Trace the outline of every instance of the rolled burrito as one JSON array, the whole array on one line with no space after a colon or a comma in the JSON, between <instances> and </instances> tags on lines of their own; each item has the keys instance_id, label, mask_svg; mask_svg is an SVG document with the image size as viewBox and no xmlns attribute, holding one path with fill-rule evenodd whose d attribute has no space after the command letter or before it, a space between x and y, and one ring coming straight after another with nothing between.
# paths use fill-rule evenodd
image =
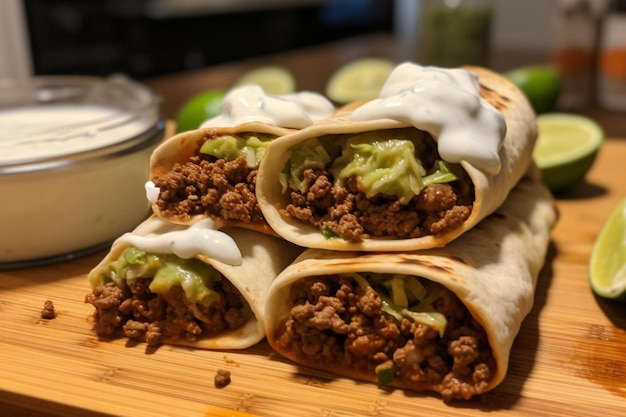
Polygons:
<instances>
[{"instance_id":1,"label":"rolled burrito","mask_svg":"<svg viewBox=\"0 0 626 417\"><path fill-rule=\"evenodd\" d=\"M169 223L153 216L137 227L133 232L123 235L114 242L109 253L88 275L92 291L84 300L95 307L93 317L94 329L99 336L107 338L125 337L154 346L165 344L187 345L204 349L242 349L253 345L264 338L264 307L268 288L273 280L301 251L298 247L273 236L239 228L216 230L210 219L203 220L188 227Z\"/></svg>"},{"instance_id":2,"label":"rolled burrito","mask_svg":"<svg viewBox=\"0 0 626 417\"><path fill-rule=\"evenodd\" d=\"M178 224L189 224L201 218L212 218L219 227L233 226L271 233L258 206L255 191L257 170L267 145L276 138L298 130L332 114L334 109L331 103L319 94L307 92L278 96L268 95L258 86L246 86L233 89L224 97L222 114L205 122L198 129L179 133L165 142L154 151L151 158L151 178L147 185L147 194L156 215Z\"/></svg>"},{"instance_id":3,"label":"rolled burrito","mask_svg":"<svg viewBox=\"0 0 626 417\"><path fill-rule=\"evenodd\" d=\"M534 112L522 92L503 77L484 68L445 69L402 63L393 70L382 90L380 98L364 103L353 103L329 118L271 143L260 166L257 181L257 195L260 209L271 228L282 237L301 246L334 250L380 251L404 251L443 246L474 226L502 204L509 192L529 167L537 134Z\"/></svg>"},{"instance_id":4,"label":"rolled burrito","mask_svg":"<svg viewBox=\"0 0 626 417\"><path fill-rule=\"evenodd\" d=\"M512 192L504 205L474 228L445 247L413 252L353 252L307 249L273 281L267 300L266 315L266 332L269 343L276 351L297 363L345 376L418 391L435 391L445 400L467 399L496 387L505 378L511 347L523 320L532 307L537 278L546 256L550 231L557 217L549 193L539 181L524 179Z\"/></svg>"}]
</instances>

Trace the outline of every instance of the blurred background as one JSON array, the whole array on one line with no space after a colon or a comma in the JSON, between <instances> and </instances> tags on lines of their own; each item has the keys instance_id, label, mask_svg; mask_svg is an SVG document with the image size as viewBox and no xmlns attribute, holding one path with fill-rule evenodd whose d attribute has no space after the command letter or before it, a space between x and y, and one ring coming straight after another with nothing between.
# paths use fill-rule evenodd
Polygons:
<instances>
[{"instance_id":1,"label":"blurred background","mask_svg":"<svg viewBox=\"0 0 626 417\"><path fill-rule=\"evenodd\" d=\"M420 35L425 0L76 0L1 0L0 5L0 77L11 73L54 74L83 74L104 75L120 71L138 79L189 70L225 62L322 43L366 33L386 32L398 37L398 42L415 42ZM554 45L555 0L498 0L489 2L491 47L518 50L546 54Z\"/></svg>"}]
</instances>

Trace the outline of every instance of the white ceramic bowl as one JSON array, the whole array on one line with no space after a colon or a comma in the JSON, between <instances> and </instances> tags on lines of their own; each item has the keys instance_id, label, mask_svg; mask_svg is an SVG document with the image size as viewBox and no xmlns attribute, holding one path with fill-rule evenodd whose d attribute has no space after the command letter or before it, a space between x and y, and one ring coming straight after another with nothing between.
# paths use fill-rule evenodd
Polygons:
<instances>
[{"instance_id":1,"label":"white ceramic bowl","mask_svg":"<svg viewBox=\"0 0 626 417\"><path fill-rule=\"evenodd\" d=\"M149 157L164 135L164 122L160 117L156 97L146 87L123 76L105 78L68 76L64 77L51 76L0 85L0 267L9 267L71 258L102 247L121 234L132 229L149 215L149 206L143 186L149 177Z\"/></svg>"}]
</instances>

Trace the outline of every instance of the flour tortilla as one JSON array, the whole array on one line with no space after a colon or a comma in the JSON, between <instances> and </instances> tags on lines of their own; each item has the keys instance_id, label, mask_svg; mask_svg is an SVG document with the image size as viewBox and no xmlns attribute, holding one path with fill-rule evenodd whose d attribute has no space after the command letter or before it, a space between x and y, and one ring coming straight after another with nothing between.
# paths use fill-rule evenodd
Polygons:
<instances>
[{"instance_id":1,"label":"flour tortilla","mask_svg":"<svg viewBox=\"0 0 626 417\"><path fill-rule=\"evenodd\" d=\"M550 231L555 223L557 216L550 194L538 180L525 178L512 192L507 200L497 211L471 230L445 247L413 252L363 253L307 249L288 267L279 276L271 286L266 309L266 331L269 344L282 355L305 366L328 370L340 375L366 380L376 381L376 375L359 373L354 370L311 361L284 349L278 342L276 336L290 309L289 289L294 283L307 277L359 272L370 272L416 276L441 284L456 295L485 330L496 364L496 370L488 384L487 391L497 386L506 375L511 347L523 320L531 309L538 276L546 258ZM441 386L424 384L419 386L404 387L416 390L430 390L440 392Z\"/></svg>"},{"instance_id":2,"label":"flour tortilla","mask_svg":"<svg viewBox=\"0 0 626 417\"><path fill-rule=\"evenodd\" d=\"M242 265L234 266L200 255L196 257L214 268L235 286L249 306L247 310L247 322L237 329L226 331L214 336L201 338L193 342L178 339L174 340L161 339L161 343L191 346L202 349L244 349L257 343L265 337L264 324L266 297L270 284L275 278L302 250L298 247L273 236L249 230L237 228L228 228L221 230L232 237L242 253ZM168 223L152 215L132 232L141 236L155 236L165 233L185 229L185 226ZM115 241L110 251L96 267L88 274L93 287L100 270L116 260L130 244Z\"/></svg>"},{"instance_id":3,"label":"flour tortilla","mask_svg":"<svg viewBox=\"0 0 626 417\"><path fill-rule=\"evenodd\" d=\"M150 162L150 175L151 179L171 171L175 164L188 162L191 157L198 154L201 146L207 137L217 137L225 135L235 135L243 133L256 133L272 135L279 137L297 131L296 129L284 128L257 122L250 122L231 127L217 127L203 128L182 132L168 139L153 151ZM216 222L218 228L227 227L238 227L265 233L274 234L265 222L252 223L228 220L203 214L191 216L187 215L173 216L166 216L159 208L155 202L151 206L154 214L171 222L186 225L191 224L200 219L210 217Z\"/></svg>"},{"instance_id":4,"label":"flour tortilla","mask_svg":"<svg viewBox=\"0 0 626 417\"><path fill-rule=\"evenodd\" d=\"M351 242L341 239L326 239L317 227L288 216L282 215L280 211L285 206L287 199L279 184L279 175L290 156L290 148L312 137L321 137L328 134L352 134L410 126L408 124L389 119L382 119L356 122L349 119L350 113L362 103L353 103L337 111L334 117L324 120L293 134L277 139L269 146L259 169L257 180L257 198L265 219L273 230L285 239L304 247L334 250L359 251L405 251L441 247L472 228L504 202L509 192L526 172L532 160L532 153L537 137L537 130L534 112L524 95L515 85L496 73L480 67L465 67L478 75L482 96L503 115L507 130L499 154L501 161L501 171L496 175L489 175L465 161L460 163L474 183L475 199L472 211L461 227L437 236L431 235L418 238L399 239L388 237L370 237L358 242Z\"/></svg>"}]
</instances>

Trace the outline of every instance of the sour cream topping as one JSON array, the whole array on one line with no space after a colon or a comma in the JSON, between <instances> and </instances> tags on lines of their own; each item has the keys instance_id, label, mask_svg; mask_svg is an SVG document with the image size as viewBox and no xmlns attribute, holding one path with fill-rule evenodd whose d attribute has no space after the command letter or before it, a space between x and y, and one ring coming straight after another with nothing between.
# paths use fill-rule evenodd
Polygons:
<instances>
[{"instance_id":1,"label":"sour cream topping","mask_svg":"<svg viewBox=\"0 0 626 417\"><path fill-rule=\"evenodd\" d=\"M242 255L237 244L229 235L214 228L214 222L210 219L204 219L184 229L158 234L144 236L128 232L118 238L117 242L126 243L146 252L164 254L173 254L184 259L190 259L198 255L203 255L229 265L242 265Z\"/></svg>"},{"instance_id":2,"label":"sour cream topping","mask_svg":"<svg viewBox=\"0 0 626 417\"><path fill-rule=\"evenodd\" d=\"M145 183L144 188L145 186L146 197L149 202L153 204L157 202L160 194L160 187L157 187L154 182L149 180Z\"/></svg>"},{"instance_id":3,"label":"sour cream topping","mask_svg":"<svg viewBox=\"0 0 626 417\"><path fill-rule=\"evenodd\" d=\"M464 160L488 174L495 175L501 170L499 151L506 132L506 124L501 113L480 96L480 88L477 75L462 69L447 69L435 67L425 67L411 63L404 63L397 66L392 72L381 90L379 98L366 103L354 111L350 116L353 121L362 121L385 118L409 123L418 129L429 132L437 142L440 156L447 162L458 163Z\"/></svg>"},{"instance_id":4,"label":"sour cream topping","mask_svg":"<svg viewBox=\"0 0 626 417\"><path fill-rule=\"evenodd\" d=\"M334 111L334 107L330 101L320 94L306 91L282 95L268 95L259 85L249 85L232 88L223 98L221 114L202 123L200 127L232 127L249 122L259 122L279 127L300 129L310 125L316 121L324 119L332 115Z\"/></svg>"}]
</instances>

